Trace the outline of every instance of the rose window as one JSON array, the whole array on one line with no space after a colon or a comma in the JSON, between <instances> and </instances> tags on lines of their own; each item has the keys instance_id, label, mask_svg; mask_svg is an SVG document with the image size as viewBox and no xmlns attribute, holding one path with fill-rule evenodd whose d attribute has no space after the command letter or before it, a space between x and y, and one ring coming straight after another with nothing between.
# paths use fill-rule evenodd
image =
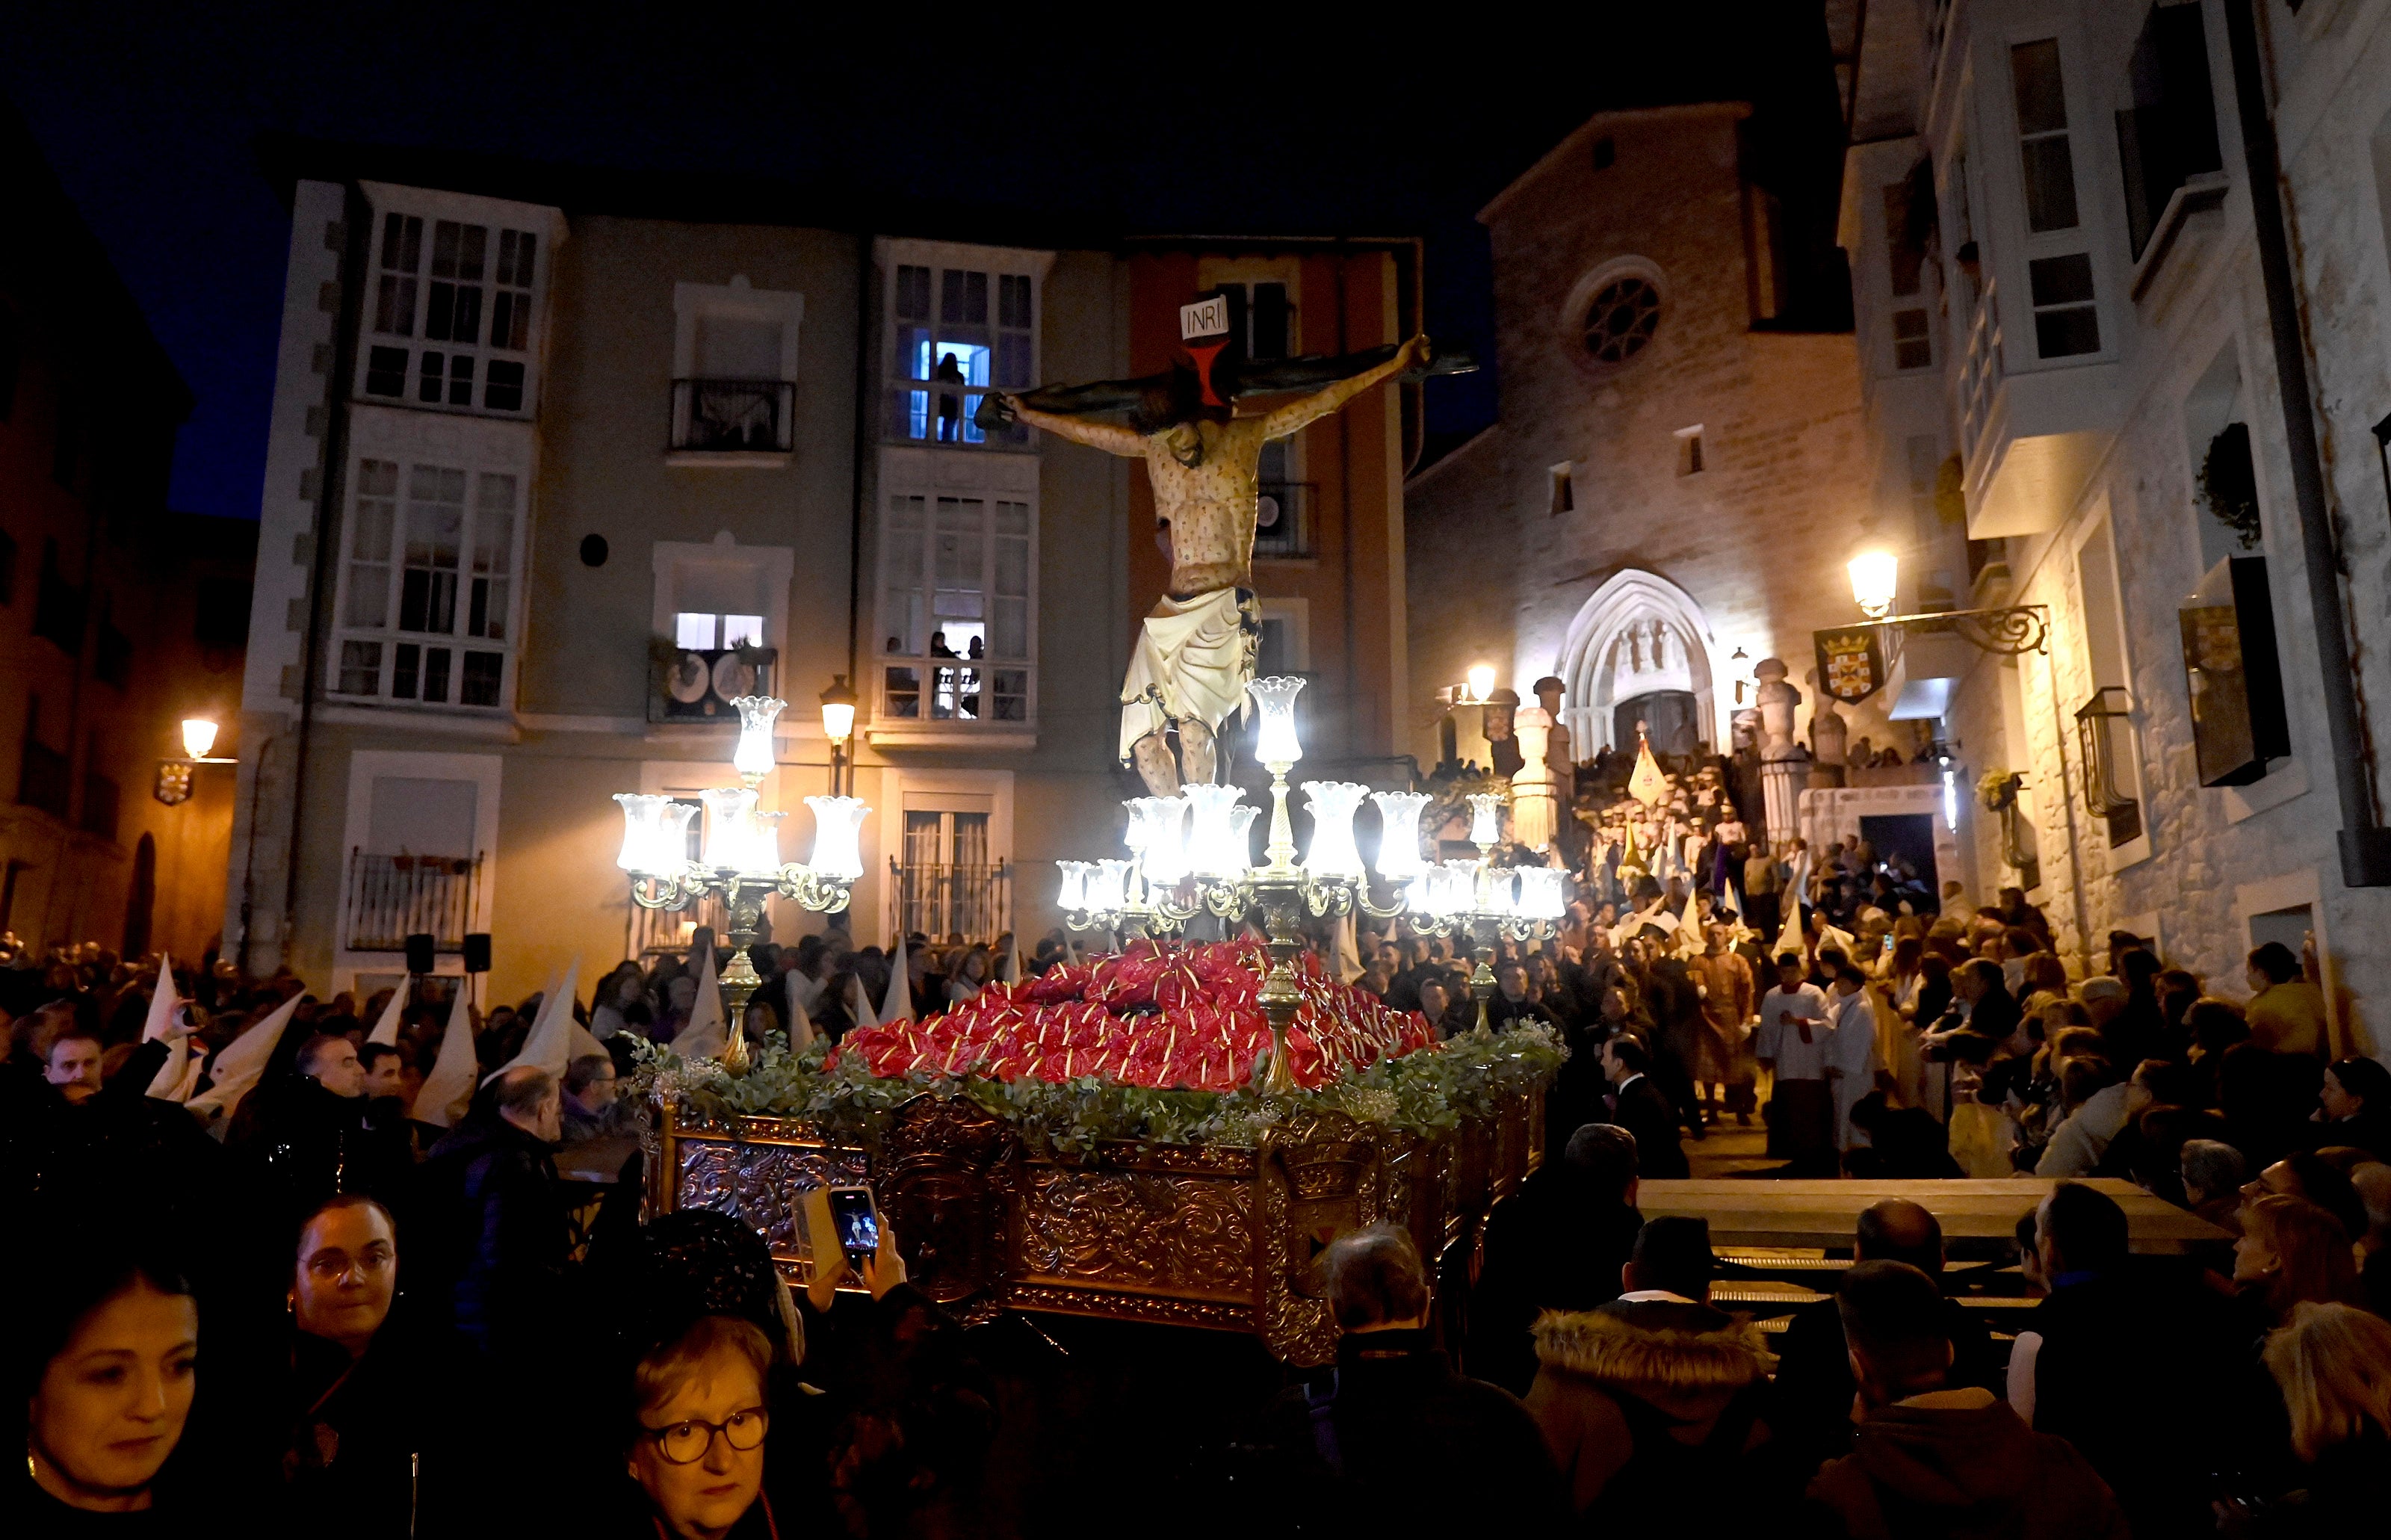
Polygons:
<instances>
[{"instance_id":1,"label":"rose window","mask_svg":"<svg viewBox=\"0 0 2391 1540\"><path fill-rule=\"evenodd\" d=\"M1661 302L1658 290L1644 278L1622 278L1603 287L1587 306L1583 330L1583 343L1591 358L1601 365L1626 364L1648 345L1656 331Z\"/></svg>"}]
</instances>

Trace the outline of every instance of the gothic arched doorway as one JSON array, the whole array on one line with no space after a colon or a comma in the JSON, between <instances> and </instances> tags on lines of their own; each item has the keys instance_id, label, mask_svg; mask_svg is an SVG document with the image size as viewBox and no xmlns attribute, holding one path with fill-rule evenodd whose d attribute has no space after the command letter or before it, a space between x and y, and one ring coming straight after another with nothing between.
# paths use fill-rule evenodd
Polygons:
<instances>
[{"instance_id":1,"label":"gothic arched doorway","mask_svg":"<svg viewBox=\"0 0 2391 1540\"><path fill-rule=\"evenodd\" d=\"M1563 721L1570 731L1572 755L1583 763L1606 748L1634 749L1638 702L1662 701L1644 710L1656 751L1686 753L1705 742L1717 745L1727 742L1712 681L1723 675L1706 616L1689 593L1655 573L1633 568L1616 573L1589 597L1571 622L1556 671L1565 683Z\"/></svg>"},{"instance_id":2,"label":"gothic arched doorway","mask_svg":"<svg viewBox=\"0 0 2391 1540\"><path fill-rule=\"evenodd\" d=\"M1701 739L1700 705L1694 694L1687 691L1666 690L1645 693L1619 703L1612 711L1612 743L1623 747L1635 744L1640 722L1655 755L1678 756L1693 754Z\"/></svg>"},{"instance_id":3,"label":"gothic arched doorway","mask_svg":"<svg viewBox=\"0 0 2391 1540\"><path fill-rule=\"evenodd\" d=\"M130 961L149 951L156 891L157 851L153 836L146 832L140 838L136 852L127 905L122 956Z\"/></svg>"}]
</instances>

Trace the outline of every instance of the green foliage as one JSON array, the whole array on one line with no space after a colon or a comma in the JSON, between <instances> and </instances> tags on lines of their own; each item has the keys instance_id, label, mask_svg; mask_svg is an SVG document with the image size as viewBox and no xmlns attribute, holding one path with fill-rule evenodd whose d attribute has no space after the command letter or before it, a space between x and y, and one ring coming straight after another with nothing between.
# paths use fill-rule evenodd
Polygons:
<instances>
[{"instance_id":1,"label":"green foliage","mask_svg":"<svg viewBox=\"0 0 2391 1540\"><path fill-rule=\"evenodd\" d=\"M807 1119L833 1141L876 1148L894 1108L919 1094L963 1095L1015 1126L1033 1152L1058 1160L1089 1159L1105 1144L1253 1146L1276 1124L1307 1109L1325 1109L1427 1138L1452 1130L1467 1117L1492 1117L1506 1095L1542 1093L1568 1054L1551 1029L1527 1025L1503 1033L1477 1029L1438 1046L1374 1064L1317 1089L1273 1098L1260 1091L1261 1063L1245 1088L1230 1093L1144 1088L1093 1076L1056 1083L1025 1077L1008 1082L922 1070L902 1078L874 1077L856 1054L829 1066L827 1043L792 1052L780 1033L769 1034L744 1075L733 1076L713 1060L687 1060L635 1036L630 1094L675 1100L694 1119L717 1121L744 1115Z\"/></svg>"}]
</instances>

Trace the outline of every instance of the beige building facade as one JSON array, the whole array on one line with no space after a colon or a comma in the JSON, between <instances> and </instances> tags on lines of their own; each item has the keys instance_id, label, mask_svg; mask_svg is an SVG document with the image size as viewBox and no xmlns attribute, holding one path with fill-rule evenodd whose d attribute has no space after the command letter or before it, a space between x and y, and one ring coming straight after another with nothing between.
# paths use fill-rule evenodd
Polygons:
<instances>
[{"instance_id":1,"label":"beige building facade","mask_svg":"<svg viewBox=\"0 0 2391 1540\"><path fill-rule=\"evenodd\" d=\"M934 218L835 221L850 227L723 217L570 175L479 174L326 151L291 178L293 228L244 706L245 755L230 908L249 920L226 949L255 972L286 963L320 989L386 980L401 971L407 934L434 933L438 972L462 972L469 935L492 938L491 999L518 997L581 958L584 982L619 958L674 947L716 914L636 912L616 865L619 791L679 796L733 783L734 694L767 691L788 702L759 805L782 811L784 860L811 849L809 797L830 792L834 760L819 702L842 680L859 700L842 785L872 807L847 927L859 944L1051 929L1054 860L1114 850L1135 779L1115 762L1120 681L1134 622L1153 595L1131 591L1135 463L972 421L986 389L1131 374L1135 255L1129 247L958 240ZM783 940L827 922L775 900L774 935Z\"/></svg>"}]
</instances>

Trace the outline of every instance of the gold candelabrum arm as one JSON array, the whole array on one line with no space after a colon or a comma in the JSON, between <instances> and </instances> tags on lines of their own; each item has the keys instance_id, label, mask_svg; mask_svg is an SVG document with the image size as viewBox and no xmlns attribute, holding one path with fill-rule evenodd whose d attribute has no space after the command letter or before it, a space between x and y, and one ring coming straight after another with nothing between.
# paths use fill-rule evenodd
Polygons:
<instances>
[{"instance_id":1,"label":"gold candelabrum arm","mask_svg":"<svg viewBox=\"0 0 2391 1540\"><path fill-rule=\"evenodd\" d=\"M770 872L744 873L691 862L672 874L642 874L632 878L631 898L641 908L662 911L684 909L693 898L720 897L728 913L731 952L718 977L727 1000L726 1042L718 1061L731 1075L743 1075L752 1063L744 1035L746 1007L764 981L755 970L750 953L769 899L776 894L817 913L845 911L850 897L850 881L792 863Z\"/></svg>"}]
</instances>

